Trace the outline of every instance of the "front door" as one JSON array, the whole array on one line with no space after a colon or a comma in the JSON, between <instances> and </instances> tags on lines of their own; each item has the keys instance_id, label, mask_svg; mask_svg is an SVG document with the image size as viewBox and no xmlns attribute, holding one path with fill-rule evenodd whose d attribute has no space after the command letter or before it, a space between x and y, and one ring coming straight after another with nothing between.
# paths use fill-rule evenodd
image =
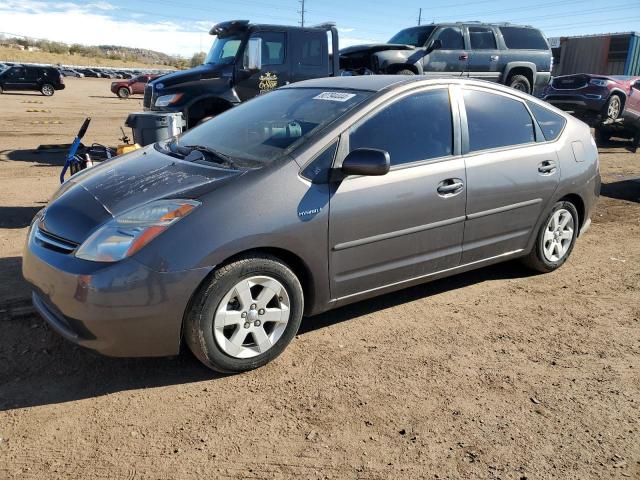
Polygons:
<instances>
[{"instance_id":1,"label":"front door","mask_svg":"<svg viewBox=\"0 0 640 480\"><path fill-rule=\"evenodd\" d=\"M468 68L470 77L495 82L500 81L501 71L501 55L502 51L498 49L495 33L492 28L483 26L470 26L467 28L470 48Z\"/></svg>"},{"instance_id":2,"label":"front door","mask_svg":"<svg viewBox=\"0 0 640 480\"><path fill-rule=\"evenodd\" d=\"M465 47L463 34L460 27L442 27L437 30L432 37L429 43L429 48L434 48L423 59L423 71L426 76L432 78L451 76L467 76L469 54Z\"/></svg>"},{"instance_id":3,"label":"front door","mask_svg":"<svg viewBox=\"0 0 640 480\"><path fill-rule=\"evenodd\" d=\"M392 169L384 176L350 176L335 184L330 203L330 272L331 294L333 298L342 298L400 283L459 265L461 254L466 201L465 188L466 177L464 162L454 149L454 131L457 137L458 122L452 120L448 88L431 88L405 95L378 109L354 126L344 137L350 151L360 148L375 148L389 151Z\"/></svg>"},{"instance_id":4,"label":"front door","mask_svg":"<svg viewBox=\"0 0 640 480\"><path fill-rule=\"evenodd\" d=\"M463 88L462 93L468 128L468 145L462 147L466 150L465 161L467 177L467 217L465 227L462 263L466 264L518 251L525 248L539 218L548 208L549 201L558 186L560 170L554 144L548 143L541 137L525 104L515 97L478 88Z\"/></svg>"},{"instance_id":5,"label":"front door","mask_svg":"<svg viewBox=\"0 0 640 480\"><path fill-rule=\"evenodd\" d=\"M633 123L640 121L640 80L633 83L629 91L629 94L625 103L623 115L626 121L630 121Z\"/></svg>"},{"instance_id":6,"label":"front door","mask_svg":"<svg viewBox=\"0 0 640 480\"><path fill-rule=\"evenodd\" d=\"M258 95L263 94L289 83L290 60L289 60L287 36L286 32L274 31L256 31L251 34L250 38L261 38L262 42L262 69L256 72L250 72L241 68L238 71L236 85L236 90L240 99L245 101Z\"/></svg>"},{"instance_id":7,"label":"front door","mask_svg":"<svg viewBox=\"0 0 640 480\"><path fill-rule=\"evenodd\" d=\"M30 81L27 77L27 68L23 67L12 67L4 76L5 80L4 87L7 90L30 90L36 87L35 77Z\"/></svg>"}]
</instances>

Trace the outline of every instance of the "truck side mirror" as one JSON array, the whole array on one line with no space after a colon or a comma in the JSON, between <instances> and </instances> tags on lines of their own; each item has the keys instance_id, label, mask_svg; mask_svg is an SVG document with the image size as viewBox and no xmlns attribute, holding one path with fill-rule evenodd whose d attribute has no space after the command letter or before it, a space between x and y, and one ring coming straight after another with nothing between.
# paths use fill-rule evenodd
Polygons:
<instances>
[{"instance_id":1,"label":"truck side mirror","mask_svg":"<svg viewBox=\"0 0 640 480\"><path fill-rule=\"evenodd\" d=\"M390 168L390 157L388 152L378 149L360 148L349 153L344 160L342 164L341 170L344 175L356 175L377 176L387 174Z\"/></svg>"},{"instance_id":2,"label":"truck side mirror","mask_svg":"<svg viewBox=\"0 0 640 480\"><path fill-rule=\"evenodd\" d=\"M249 39L246 49L244 59L244 68L245 68L251 71L258 71L262 69L262 38L258 37L254 37Z\"/></svg>"},{"instance_id":3,"label":"truck side mirror","mask_svg":"<svg viewBox=\"0 0 640 480\"><path fill-rule=\"evenodd\" d=\"M428 54L429 53L432 51L442 49L443 45L441 40L439 39L435 39L437 40L432 41L427 50Z\"/></svg>"}]
</instances>

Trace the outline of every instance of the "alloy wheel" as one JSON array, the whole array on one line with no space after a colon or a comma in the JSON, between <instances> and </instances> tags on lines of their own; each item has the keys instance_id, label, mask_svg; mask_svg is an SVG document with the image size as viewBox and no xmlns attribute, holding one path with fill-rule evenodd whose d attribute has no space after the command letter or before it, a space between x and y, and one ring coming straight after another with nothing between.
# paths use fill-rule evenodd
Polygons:
<instances>
[{"instance_id":1,"label":"alloy wheel","mask_svg":"<svg viewBox=\"0 0 640 480\"><path fill-rule=\"evenodd\" d=\"M283 334L289 321L290 313L290 299L285 287L277 280L268 276L253 276L239 282L224 296L217 309L214 318L213 327L215 340L223 352L234 358L250 358L264 353L273 347Z\"/></svg>"},{"instance_id":2,"label":"alloy wheel","mask_svg":"<svg viewBox=\"0 0 640 480\"><path fill-rule=\"evenodd\" d=\"M42 88L42 92L45 96L49 96L53 95L54 91L53 87L50 85L44 85Z\"/></svg>"},{"instance_id":3,"label":"alloy wheel","mask_svg":"<svg viewBox=\"0 0 640 480\"><path fill-rule=\"evenodd\" d=\"M543 240L543 250L546 260L550 262L558 262L566 255L573 241L574 233L574 219L572 213L565 209L558 209L551 217L545 229Z\"/></svg>"},{"instance_id":4,"label":"alloy wheel","mask_svg":"<svg viewBox=\"0 0 640 480\"><path fill-rule=\"evenodd\" d=\"M608 107L607 112L607 116L612 119L616 119L619 117L621 104L619 99L618 96L613 96L610 101Z\"/></svg>"}]
</instances>

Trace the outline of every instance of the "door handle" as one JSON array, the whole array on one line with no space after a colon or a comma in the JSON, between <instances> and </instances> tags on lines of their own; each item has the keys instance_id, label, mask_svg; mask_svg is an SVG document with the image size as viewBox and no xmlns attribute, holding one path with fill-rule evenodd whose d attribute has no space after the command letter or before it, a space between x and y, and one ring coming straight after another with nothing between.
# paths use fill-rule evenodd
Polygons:
<instances>
[{"instance_id":1,"label":"door handle","mask_svg":"<svg viewBox=\"0 0 640 480\"><path fill-rule=\"evenodd\" d=\"M459 56L459 60L468 60L468 54L462 54L460 55Z\"/></svg>"},{"instance_id":2,"label":"door handle","mask_svg":"<svg viewBox=\"0 0 640 480\"><path fill-rule=\"evenodd\" d=\"M459 193L463 190L464 183L461 179L455 178L450 178L452 179L447 179L440 182L437 188L437 191L440 196L447 197L455 195Z\"/></svg>"},{"instance_id":3,"label":"door handle","mask_svg":"<svg viewBox=\"0 0 640 480\"><path fill-rule=\"evenodd\" d=\"M491 61L497 61L499 60L499 56L497 55L491 55L490 58Z\"/></svg>"},{"instance_id":4,"label":"door handle","mask_svg":"<svg viewBox=\"0 0 640 480\"><path fill-rule=\"evenodd\" d=\"M557 165L555 161L548 160L541 162L538 166L538 172L545 175L549 175L555 173L556 169L557 169Z\"/></svg>"}]
</instances>

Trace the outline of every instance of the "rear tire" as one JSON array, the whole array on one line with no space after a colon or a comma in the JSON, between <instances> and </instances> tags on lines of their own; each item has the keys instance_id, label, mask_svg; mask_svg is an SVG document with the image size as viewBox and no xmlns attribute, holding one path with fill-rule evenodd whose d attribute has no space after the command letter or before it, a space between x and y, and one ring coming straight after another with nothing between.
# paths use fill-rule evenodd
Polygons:
<instances>
[{"instance_id":1,"label":"rear tire","mask_svg":"<svg viewBox=\"0 0 640 480\"><path fill-rule=\"evenodd\" d=\"M255 254L234 261L216 270L211 281L197 293L186 315L184 334L186 343L194 354L204 365L220 373L237 373L261 367L275 358L282 352L295 336L301 323L304 307L304 298L301 284L291 269L277 258L270 255Z\"/></svg>"},{"instance_id":2,"label":"rear tire","mask_svg":"<svg viewBox=\"0 0 640 480\"><path fill-rule=\"evenodd\" d=\"M53 85L47 83L42 85L40 90L43 95L49 97L54 95L55 91Z\"/></svg>"},{"instance_id":3,"label":"rear tire","mask_svg":"<svg viewBox=\"0 0 640 480\"><path fill-rule=\"evenodd\" d=\"M532 89L531 88L531 84L528 78L524 75L517 74L510 77L508 82L508 86L524 93L531 94Z\"/></svg>"},{"instance_id":4,"label":"rear tire","mask_svg":"<svg viewBox=\"0 0 640 480\"><path fill-rule=\"evenodd\" d=\"M401 69L394 74L399 75L409 75L413 76L416 75L415 72L409 69Z\"/></svg>"},{"instance_id":5,"label":"rear tire","mask_svg":"<svg viewBox=\"0 0 640 480\"><path fill-rule=\"evenodd\" d=\"M523 259L523 263L529 267L539 272L546 273L554 271L564 264L572 252L579 230L579 217L575 206L567 201L561 201L556 203L541 226L532 251Z\"/></svg>"},{"instance_id":6,"label":"rear tire","mask_svg":"<svg viewBox=\"0 0 640 480\"><path fill-rule=\"evenodd\" d=\"M117 94L119 98L126 99L130 96L130 92L128 88L123 87L119 89Z\"/></svg>"}]
</instances>

